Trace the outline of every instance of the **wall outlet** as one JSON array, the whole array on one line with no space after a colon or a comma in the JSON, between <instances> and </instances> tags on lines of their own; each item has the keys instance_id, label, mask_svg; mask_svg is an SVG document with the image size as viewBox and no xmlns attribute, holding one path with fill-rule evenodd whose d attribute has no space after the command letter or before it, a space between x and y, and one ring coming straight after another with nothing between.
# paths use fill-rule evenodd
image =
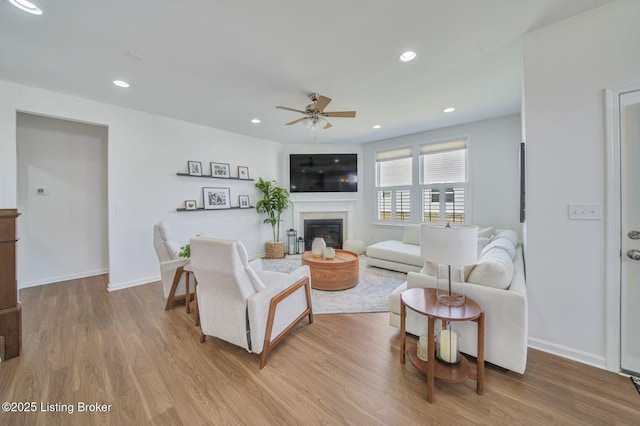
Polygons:
<instances>
[{"instance_id":1,"label":"wall outlet","mask_svg":"<svg viewBox=\"0 0 640 426\"><path fill-rule=\"evenodd\" d=\"M595 204L569 204L569 220L598 220L602 219L601 206L602 205L594 203Z\"/></svg>"}]
</instances>

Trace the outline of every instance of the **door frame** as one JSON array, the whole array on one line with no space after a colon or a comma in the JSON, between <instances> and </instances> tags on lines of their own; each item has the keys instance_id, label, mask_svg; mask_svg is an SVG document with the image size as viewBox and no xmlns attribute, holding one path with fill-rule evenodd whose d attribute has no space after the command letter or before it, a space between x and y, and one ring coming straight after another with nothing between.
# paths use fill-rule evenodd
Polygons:
<instances>
[{"instance_id":1,"label":"door frame","mask_svg":"<svg viewBox=\"0 0 640 426\"><path fill-rule=\"evenodd\" d=\"M621 146L619 97L623 94L640 90L640 85L618 89L608 89L604 90L605 112L605 219L604 229L605 235L604 256L605 334L605 343L606 365L607 370L614 372L621 372L621 266L621 183L620 174L621 170L620 155Z\"/></svg>"}]
</instances>

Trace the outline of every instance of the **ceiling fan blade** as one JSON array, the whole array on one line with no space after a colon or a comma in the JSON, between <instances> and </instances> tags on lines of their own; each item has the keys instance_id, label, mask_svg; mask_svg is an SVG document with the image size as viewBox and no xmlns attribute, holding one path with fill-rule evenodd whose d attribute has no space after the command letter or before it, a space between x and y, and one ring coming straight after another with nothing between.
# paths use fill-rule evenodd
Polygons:
<instances>
[{"instance_id":1,"label":"ceiling fan blade","mask_svg":"<svg viewBox=\"0 0 640 426\"><path fill-rule=\"evenodd\" d=\"M287 125L292 125L302 121L306 118L308 117L303 117L287 123L284 124Z\"/></svg>"},{"instance_id":2,"label":"ceiling fan blade","mask_svg":"<svg viewBox=\"0 0 640 426\"><path fill-rule=\"evenodd\" d=\"M287 107L281 106L276 106L277 109L279 109L296 112L304 114L306 114L306 112L300 110Z\"/></svg>"},{"instance_id":3,"label":"ceiling fan blade","mask_svg":"<svg viewBox=\"0 0 640 426\"><path fill-rule=\"evenodd\" d=\"M333 100L329 98L321 95L320 95L317 100L315 104L316 108L318 111L322 112L327 105Z\"/></svg>"},{"instance_id":4,"label":"ceiling fan blade","mask_svg":"<svg viewBox=\"0 0 640 426\"><path fill-rule=\"evenodd\" d=\"M351 118L355 118L357 112L353 111L339 111L337 112L324 112L323 115L327 117L332 117Z\"/></svg>"},{"instance_id":5,"label":"ceiling fan blade","mask_svg":"<svg viewBox=\"0 0 640 426\"><path fill-rule=\"evenodd\" d=\"M332 127L332 124L331 123L327 121L326 125L322 128L327 129Z\"/></svg>"}]
</instances>

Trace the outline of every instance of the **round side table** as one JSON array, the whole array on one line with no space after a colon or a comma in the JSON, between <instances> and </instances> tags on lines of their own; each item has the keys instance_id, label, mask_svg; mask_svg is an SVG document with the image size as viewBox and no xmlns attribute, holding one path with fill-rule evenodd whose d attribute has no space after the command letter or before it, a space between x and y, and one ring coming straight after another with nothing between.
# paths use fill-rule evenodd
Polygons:
<instances>
[{"instance_id":1,"label":"round side table","mask_svg":"<svg viewBox=\"0 0 640 426\"><path fill-rule=\"evenodd\" d=\"M401 349L400 353L401 363L405 364L405 355L408 355L411 362L417 369L427 375L427 401L433 402L434 387L435 379L451 382L461 382L468 379L476 380L476 390L479 395L483 395L484 375L484 313L476 302L467 297L464 304L460 306L450 306L437 302L436 289L412 288L403 292L401 296ZM460 362L456 365L448 365L437 359L435 355L436 349L434 334L435 320L450 321L476 321L478 331L477 366L475 374L471 371L469 362L464 356L460 355ZM426 316L428 320L428 360L424 361L417 357L416 344L406 351L406 307L417 313Z\"/></svg>"}]
</instances>

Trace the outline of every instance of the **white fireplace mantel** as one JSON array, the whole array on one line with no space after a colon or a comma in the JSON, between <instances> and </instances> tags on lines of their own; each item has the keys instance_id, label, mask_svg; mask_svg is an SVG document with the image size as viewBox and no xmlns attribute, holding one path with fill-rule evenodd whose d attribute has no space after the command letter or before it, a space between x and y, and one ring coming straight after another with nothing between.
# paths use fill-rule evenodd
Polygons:
<instances>
[{"instance_id":1,"label":"white fireplace mantel","mask_svg":"<svg viewBox=\"0 0 640 426\"><path fill-rule=\"evenodd\" d=\"M330 219L339 218L343 219L343 231L345 240L352 239L352 226L349 224L353 223L357 199L323 199L321 200L292 200L293 208L292 222L294 227L298 229L298 235L303 236L304 228L303 223L305 219Z\"/></svg>"}]
</instances>

